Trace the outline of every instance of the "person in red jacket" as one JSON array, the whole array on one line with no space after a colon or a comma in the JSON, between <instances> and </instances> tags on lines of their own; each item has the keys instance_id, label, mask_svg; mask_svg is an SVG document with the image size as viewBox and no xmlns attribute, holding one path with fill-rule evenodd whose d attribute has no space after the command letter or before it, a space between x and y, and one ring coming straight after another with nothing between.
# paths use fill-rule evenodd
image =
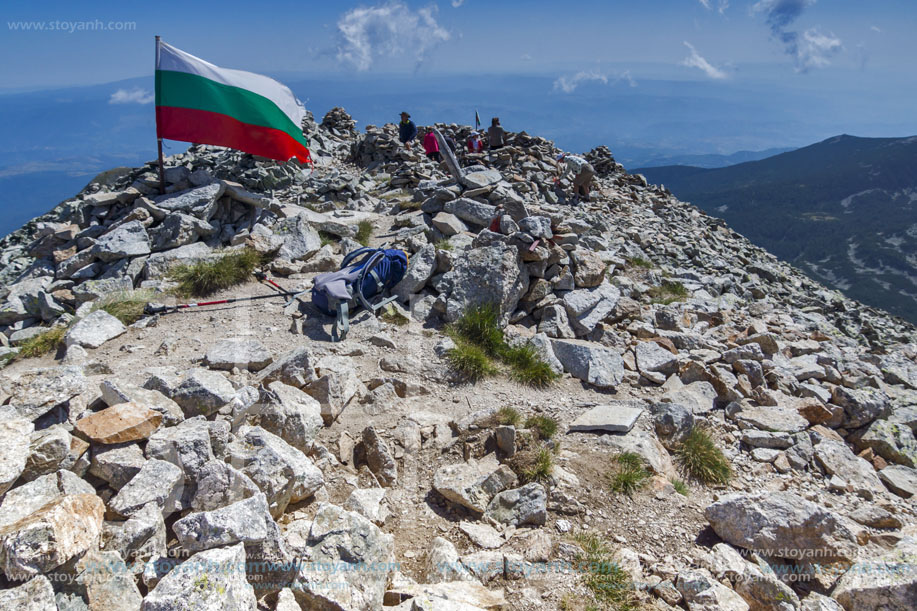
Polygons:
<instances>
[{"instance_id":1,"label":"person in red jacket","mask_svg":"<svg viewBox=\"0 0 917 611\"><path fill-rule=\"evenodd\" d=\"M442 158L439 148L439 143L433 131L433 128L426 128L426 132L423 141L424 150L427 158L439 162L443 159Z\"/></svg>"}]
</instances>

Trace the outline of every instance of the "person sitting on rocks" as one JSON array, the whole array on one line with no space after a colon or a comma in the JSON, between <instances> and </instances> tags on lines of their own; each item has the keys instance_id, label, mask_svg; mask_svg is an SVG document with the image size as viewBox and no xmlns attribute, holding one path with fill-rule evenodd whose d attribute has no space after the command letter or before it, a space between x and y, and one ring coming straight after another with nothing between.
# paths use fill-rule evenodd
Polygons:
<instances>
[{"instance_id":1,"label":"person sitting on rocks","mask_svg":"<svg viewBox=\"0 0 917 611\"><path fill-rule=\"evenodd\" d=\"M479 153L483 151L484 146L483 141L479 132L473 131L469 136L466 143L468 152L471 153Z\"/></svg>"},{"instance_id":2,"label":"person sitting on rocks","mask_svg":"<svg viewBox=\"0 0 917 611\"><path fill-rule=\"evenodd\" d=\"M425 135L423 139L423 144L425 152L427 158L439 163L443 159L439 148L439 144L432 127L430 127L425 129Z\"/></svg>"},{"instance_id":3,"label":"person sitting on rocks","mask_svg":"<svg viewBox=\"0 0 917 611\"><path fill-rule=\"evenodd\" d=\"M493 117L491 126L488 130L488 148L491 150L496 150L502 148L505 144L505 139L506 133L500 124L500 120L499 117Z\"/></svg>"},{"instance_id":4,"label":"person sitting on rocks","mask_svg":"<svg viewBox=\"0 0 917 611\"><path fill-rule=\"evenodd\" d=\"M399 125L399 139L406 147L409 151L411 148L411 142L417 137L417 128L414 122L410 120L410 114L405 111L401 113L401 121Z\"/></svg>"},{"instance_id":5,"label":"person sitting on rocks","mask_svg":"<svg viewBox=\"0 0 917 611\"><path fill-rule=\"evenodd\" d=\"M592 183L595 173L593 166L585 159L578 156L562 153L557 156L558 178L554 181L556 182L563 178L569 173L573 173L574 198L581 197L583 202L588 202Z\"/></svg>"}]
</instances>

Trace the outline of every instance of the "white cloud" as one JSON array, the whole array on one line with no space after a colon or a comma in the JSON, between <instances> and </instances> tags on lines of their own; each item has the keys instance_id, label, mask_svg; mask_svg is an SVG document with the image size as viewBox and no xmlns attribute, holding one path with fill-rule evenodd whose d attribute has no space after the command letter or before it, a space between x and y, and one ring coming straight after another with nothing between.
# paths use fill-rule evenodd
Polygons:
<instances>
[{"instance_id":1,"label":"white cloud","mask_svg":"<svg viewBox=\"0 0 917 611\"><path fill-rule=\"evenodd\" d=\"M109 100L109 104L127 104L131 103L142 104L148 104L154 101L154 94L148 90L138 87L131 89L120 89L113 93Z\"/></svg>"},{"instance_id":2,"label":"white cloud","mask_svg":"<svg viewBox=\"0 0 917 611\"><path fill-rule=\"evenodd\" d=\"M729 6L729 0L719 0L717 6L717 11L721 14L725 14L725 12ZM713 9L713 6L711 0L698 0L703 7L709 10Z\"/></svg>"},{"instance_id":3,"label":"white cloud","mask_svg":"<svg viewBox=\"0 0 917 611\"><path fill-rule=\"evenodd\" d=\"M804 72L813 67L823 67L830 64L829 58L838 53L842 48L842 41L832 34L824 34L813 28L804 32L798 46L796 59L797 71Z\"/></svg>"},{"instance_id":4,"label":"white cloud","mask_svg":"<svg viewBox=\"0 0 917 611\"><path fill-rule=\"evenodd\" d=\"M882 32L882 29L875 25L871 25L870 29L875 32L880 33Z\"/></svg>"},{"instance_id":5,"label":"white cloud","mask_svg":"<svg viewBox=\"0 0 917 611\"><path fill-rule=\"evenodd\" d=\"M823 67L830 64L830 58L843 48L841 40L833 35L822 34L815 28L808 29L801 34L791 27L807 8L815 4L817 0L760 0L751 8L752 14L764 14L772 36L783 44L785 53L793 58L797 72L805 72L814 67Z\"/></svg>"},{"instance_id":6,"label":"white cloud","mask_svg":"<svg viewBox=\"0 0 917 611\"><path fill-rule=\"evenodd\" d=\"M629 70L626 70L618 76L615 80L613 84L616 84L621 81L625 81L631 88L637 87L637 82L632 76Z\"/></svg>"},{"instance_id":7,"label":"white cloud","mask_svg":"<svg viewBox=\"0 0 917 611\"><path fill-rule=\"evenodd\" d=\"M683 43L692 53L680 63L683 65L689 67L697 68L703 71L709 78L716 79L726 79L728 75L722 70L709 63L705 58L700 55L693 45L686 41Z\"/></svg>"},{"instance_id":8,"label":"white cloud","mask_svg":"<svg viewBox=\"0 0 917 611\"><path fill-rule=\"evenodd\" d=\"M455 8L462 6L465 0L452 0L451 5Z\"/></svg>"},{"instance_id":9,"label":"white cloud","mask_svg":"<svg viewBox=\"0 0 917 611\"><path fill-rule=\"evenodd\" d=\"M532 61L533 59L531 55L527 53L525 53L519 57L523 61Z\"/></svg>"},{"instance_id":10,"label":"white cloud","mask_svg":"<svg viewBox=\"0 0 917 611\"><path fill-rule=\"evenodd\" d=\"M566 75L560 77L554 82L553 87L555 91L560 90L566 93L573 93L582 82L587 81L597 81L607 85L609 79L604 75L595 71L581 71L572 76Z\"/></svg>"},{"instance_id":11,"label":"white cloud","mask_svg":"<svg viewBox=\"0 0 917 611\"><path fill-rule=\"evenodd\" d=\"M432 6L413 11L402 2L394 1L374 6L355 8L343 14L337 24L339 39L337 57L339 61L350 64L360 71L369 70L377 58L408 56L415 62L415 70L423 63L429 52L438 45L450 39L450 33L439 25L435 20L436 7Z\"/></svg>"}]
</instances>

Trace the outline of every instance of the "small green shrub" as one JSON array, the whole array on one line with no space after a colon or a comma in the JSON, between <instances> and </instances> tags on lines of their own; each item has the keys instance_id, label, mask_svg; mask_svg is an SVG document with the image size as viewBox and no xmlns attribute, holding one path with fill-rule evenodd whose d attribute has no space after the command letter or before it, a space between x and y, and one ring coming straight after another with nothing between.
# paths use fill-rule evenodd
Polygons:
<instances>
[{"instance_id":1,"label":"small green shrub","mask_svg":"<svg viewBox=\"0 0 917 611\"><path fill-rule=\"evenodd\" d=\"M24 358L36 358L44 355L56 350L61 343L67 331L67 327L52 327L38 335L28 339L19 346L20 350L11 360L18 360Z\"/></svg>"},{"instance_id":2,"label":"small green shrub","mask_svg":"<svg viewBox=\"0 0 917 611\"><path fill-rule=\"evenodd\" d=\"M671 478L670 481L677 493L678 493L685 497L689 496L690 491L688 486L683 480L676 478Z\"/></svg>"},{"instance_id":3,"label":"small green shrub","mask_svg":"<svg viewBox=\"0 0 917 611\"><path fill-rule=\"evenodd\" d=\"M511 347L505 341L503 332L500 326L500 318L498 308L492 304L469 307L460 319L447 328L445 333L456 342L476 347L486 356L504 363L509 370L509 375L518 382L536 387L545 387L557 379L557 375L548 364L541 360L533 347L529 345Z\"/></svg>"},{"instance_id":4,"label":"small green shrub","mask_svg":"<svg viewBox=\"0 0 917 611\"><path fill-rule=\"evenodd\" d=\"M614 609L622 611L631 611L637 608L637 602L634 592L634 585L630 577L613 558L611 549L601 537L592 533L581 533L575 536L576 541L585 552L578 558L579 566L583 568L584 585L591 591L597 602L610 606Z\"/></svg>"},{"instance_id":5,"label":"small green shrub","mask_svg":"<svg viewBox=\"0 0 917 611\"><path fill-rule=\"evenodd\" d=\"M464 378L470 381L476 381L495 374L498 372L489 355L481 347L457 337L455 341L456 346L447 352L447 357L452 367Z\"/></svg>"},{"instance_id":6,"label":"small green shrub","mask_svg":"<svg viewBox=\"0 0 917 611\"><path fill-rule=\"evenodd\" d=\"M543 481L549 478L553 470L553 454L548 448L542 447L537 452L535 456L534 464L522 472L522 478L525 483L536 481Z\"/></svg>"},{"instance_id":7,"label":"small green shrub","mask_svg":"<svg viewBox=\"0 0 917 611\"><path fill-rule=\"evenodd\" d=\"M709 432L702 428L696 426L690 433L676 453L677 458L684 469L690 476L707 485L726 485L732 476L732 469L728 460L720 449L715 444Z\"/></svg>"},{"instance_id":8,"label":"small green shrub","mask_svg":"<svg viewBox=\"0 0 917 611\"><path fill-rule=\"evenodd\" d=\"M404 326L409 324L410 322L409 318L393 306L389 305L379 318L383 321L398 326Z\"/></svg>"},{"instance_id":9,"label":"small green shrub","mask_svg":"<svg viewBox=\"0 0 917 611\"><path fill-rule=\"evenodd\" d=\"M497 411L496 418L496 423L499 425L503 425L518 426L521 421L521 414L515 408L508 406L504 406Z\"/></svg>"},{"instance_id":10,"label":"small green shrub","mask_svg":"<svg viewBox=\"0 0 917 611\"><path fill-rule=\"evenodd\" d=\"M249 281L256 267L263 263L262 256L257 252L251 249L245 249L240 251L228 253L212 261L202 261L194 264L177 266L171 272L170 277L179 284L176 291L179 295L203 297L224 289Z\"/></svg>"},{"instance_id":11,"label":"small green shrub","mask_svg":"<svg viewBox=\"0 0 917 611\"><path fill-rule=\"evenodd\" d=\"M119 292L101 299L94 305L93 310L103 310L117 318L125 325L130 325L143 317L144 307L153 299L154 291L140 289Z\"/></svg>"},{"instance_id":12,"label":"small green shrub","mask_svg":"<svg viewBox=\"0 0 917 611\"><path fill-rule=\"evenodd\" d=\"M320 238L320 242L321 246L325 246L330 244L334 244L340 241L340 238L337 236L321 230L319 230L318 233Z\"/></svg>"},{"instance_id":13,"label":"small green shrub","mask_svg":"<svg viewBox=\"0 0 917 611\"><path fill-rule=\"evenodd\" d=\"M630 496L645 486L650 478L650 474L646 469L642 458L634 452L623 452L615 458L616 466L615 471L611 477L611 488L613 492L626 494Z\"/></svg>"},{"instance_id":14,"label":"small green shrub","mask_svg":"<svg viewBox=\"0 0 917 611\"><path fill-rule=\"evenodd\" d=\"M529 344L516 347L506 347L501 354L502 360L509 365L511 377L520 383L539 388L548 386L560 377L548 363L540 359L534 347Z\"/></svg>"},{"instance_id":15,"label":"small green shrub","mask_svg":"<svg viewBox=\"0 0 917 611\"><path fill-rule=\"evenodd\" d=\"M355 240L365 247L369 245L369 240L373 233L373 226L369 220L364 220L359 222Z\"/></svg>"},{"instance_id":16,"label":"small green shrub","mask_svg":"<svg viewBox=\"0 0 917 611\"><path fill-rule=\"evenodd\" d=\"M454 323L450 329L454 340L456 335L479 347L491 356L497 357L504 345L503 333L499 325L499 313L495 305L488 304L468 308L458 321Z\"/></svg>"},{"instance_id":17,"label":"small green shrub","mask_svg":"<svg viewBox=\"0 0 917 611\"><path fill-rule=\"evenodd\" d=\"M663 280L660 286L651 287L647 294L653 303L659 303L665 305L678 301L683 301L688 295L688 290L682 283L675 281Z\"/></svg>"},{"instance_id":18,"label":"small green shrub","mask_svg":"<svg viewBox=\"0 0 917 611\"><path fill-rule=\"evenodd\" d=\"M558 426L557 420L546 416L538 415L527 418L525 422L525 428L531 429L537 432L539 438L545 440L551 439L556 434Z\"/></svg>"},{"instance_id":19,"label":"small green shrub","mask_svg":"<svg viewBox=\"0 0 917 611\"><path fill-rule=\"evenodd\" d=\"M632 267L638 267L647 269L651 269L654 265L649 261L639 256L635 256L627 259L627 264Z\"/></svg>"},{"instance_id":20,"label":"small green shrub","mask_svg":"<svg viewBox=\"0 0 917 611\"><path fill-rule=\"evenodd\" d=\"M438 250L452 251L454 247L451 241L447 239L441 239L435 243L435 249Z\"/></svg>"}]
</instances>

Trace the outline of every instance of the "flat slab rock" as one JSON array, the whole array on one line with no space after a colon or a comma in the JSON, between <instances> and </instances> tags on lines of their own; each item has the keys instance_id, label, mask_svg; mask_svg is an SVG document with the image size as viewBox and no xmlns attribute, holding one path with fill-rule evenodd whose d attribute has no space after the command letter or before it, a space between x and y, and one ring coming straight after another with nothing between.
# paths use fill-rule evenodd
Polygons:
<instances>
[{"instance_id":1,"label":"flat slab rock","mask_svg":"<svg viewBox=\"0 0 917 611\"><path fill-rule=\"evenodd\" d=\"M597 406L580 415L569 427L568 432L599 432L604 431L611 432L626 433L630 431L644 410L640 407L635 407L635 403L616 402Z\"/></svg>"},{"instance_id":2,"label":"flat slab rock","mask_svg":"<svg viewBox=\"0 0 917 611\"><path fill-rule=\"evenodd\" d=\"M231 338L222 340L211 346L206 355L205 362L211 369L230 370L236 367L253 371L260 371L269 365L273 360L271 353L264 347L262 343L254 339L244 338Z\"/></svg>"},{"instance_id":3,"label":"flat slab rock","mask_svg":"<svg viewBox=\"0 0 917 611\"><path fill-rule=\"evenodd\" d=\"M75 425L76 429L94 442L102 444L114 444L145 439L158 429L162 421L162 414L139 404L128 402L112 406L78 420Z\"/></svg>"}]
</instances>

